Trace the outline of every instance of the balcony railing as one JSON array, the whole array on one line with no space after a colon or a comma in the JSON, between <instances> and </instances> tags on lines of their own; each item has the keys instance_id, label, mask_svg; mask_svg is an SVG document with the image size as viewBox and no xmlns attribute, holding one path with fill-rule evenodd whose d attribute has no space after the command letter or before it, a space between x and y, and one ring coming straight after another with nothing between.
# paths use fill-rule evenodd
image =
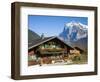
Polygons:
<instances>
[{"instance_id":1,"label":"balcony railing","mask_svg":"<svg viewBox=\"0 0 100 82\"><path fill-rule=\"evenodd\" d=\"M62 48L45 48L43 49L39 49L40 54L57 54L64 53L64 49Z\"/></svg>"}]
</instances>

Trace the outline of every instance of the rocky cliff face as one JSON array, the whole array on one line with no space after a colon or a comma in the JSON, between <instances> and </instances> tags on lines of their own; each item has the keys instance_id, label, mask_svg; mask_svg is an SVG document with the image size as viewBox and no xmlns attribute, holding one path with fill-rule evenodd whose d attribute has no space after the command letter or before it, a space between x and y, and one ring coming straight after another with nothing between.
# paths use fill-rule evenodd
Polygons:
<instances>
[{"instance_id":1,"label":"rocky cliff face","mask_svg":"<svg viewBox=\"0 0 100 82\"><path fill-rule=\"evenodd\" d=\"M73 46L76 46L82 49L86 50L87 49L87 45L88 39L87 41L88 34L88 30L87 25L85 25L79 22L77 22L71 21L73 22L66 23L63 30L59 35L60 39L64 40L65 42Z\"/></svg>"}]
</instances>

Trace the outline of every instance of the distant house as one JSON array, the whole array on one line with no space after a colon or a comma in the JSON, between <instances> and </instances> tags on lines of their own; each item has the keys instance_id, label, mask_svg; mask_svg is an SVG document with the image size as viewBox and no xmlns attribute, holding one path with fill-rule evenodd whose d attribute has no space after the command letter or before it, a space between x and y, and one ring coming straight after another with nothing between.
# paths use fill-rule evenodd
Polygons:
<instances>
[{"instance_id":1,"label":"distant house","mask_svg":"<svg viewBox=\"0 0 100 82\"><path fill-rule=\"evenodd\" d=\"M33 40L28 44L28 65L31 66L29 65L42 64L48 64L56 62L63 62L63 58L68 56L68 54L73 48L57 37L53 36L51 37L44 37Z\"/></svg>"},{"instance_id":2,"label":"distant house","mask_svg":"<svg viewBox=\"0 0 100 82\"><path fill-rule=\"evenodd\" d=\"M86 52L85 51L78 47L74 47L75 49L80 51L80 53Z\"/></svg>"}]
</instances>

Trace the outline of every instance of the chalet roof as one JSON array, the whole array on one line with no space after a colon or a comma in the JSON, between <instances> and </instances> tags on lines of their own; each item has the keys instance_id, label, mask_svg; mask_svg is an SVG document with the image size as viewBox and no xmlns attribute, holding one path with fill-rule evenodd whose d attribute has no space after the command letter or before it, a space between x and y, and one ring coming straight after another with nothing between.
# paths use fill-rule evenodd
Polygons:
<instances>
[{"instance_id":1,"label":"chalet roof","mask_svg":"<svg viewBox=\"0 0 100 82\"><path fill-rule=\"evenodd\" d=\"M76 49L82 52L84 52L84 50L78 47L73 47Z\"/></svg>"},{"instance_id":2,"label":"chalet roof","mask_svg":"<svg viewBox=\"0 0 100 82\"><path fill-rule=\"evenodd\" d=\"M60 39L57 37L53 36L51 37L46 37L42 39L41 38L36 40L34 40L29 43L28 44L28 49L29 49L33 48L37 46L50 40L55 39L55 38L59 40L69 47L73 49L73 48Z\"/></svg>"}]
</instances>

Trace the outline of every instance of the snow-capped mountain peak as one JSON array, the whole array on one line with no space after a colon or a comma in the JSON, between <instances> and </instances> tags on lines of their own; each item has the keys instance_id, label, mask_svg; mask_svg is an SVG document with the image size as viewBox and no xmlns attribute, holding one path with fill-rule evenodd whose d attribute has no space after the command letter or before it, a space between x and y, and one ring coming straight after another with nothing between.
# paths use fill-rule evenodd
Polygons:
<instances>
[{"instance_id":1,"label":"snow-capped mountain peak","mask_svg":"<svg viewBox=\"0 0 100 82\"><path fill-rule=\"evenodd\" d=\"M65 27L71 27L76 26L80 28L81 29L87 29L87 25L83 24L79 22L72 21L70 22L65 24Z\"/></svg>"},{"instance_id":2,"label":"snow-capped mountain peak","mask_svg":"<svg viewBox=\"0 0 100 82\"><path fill-rule=\"evenodd\" d=\"M72 21L70 22L65 24L63 31L64 32L61 32L59 36L65 40L66 41L76 41L82 38L87 37L87 34L88 26L79 22Z\"/></svg>"}]
</instances>

